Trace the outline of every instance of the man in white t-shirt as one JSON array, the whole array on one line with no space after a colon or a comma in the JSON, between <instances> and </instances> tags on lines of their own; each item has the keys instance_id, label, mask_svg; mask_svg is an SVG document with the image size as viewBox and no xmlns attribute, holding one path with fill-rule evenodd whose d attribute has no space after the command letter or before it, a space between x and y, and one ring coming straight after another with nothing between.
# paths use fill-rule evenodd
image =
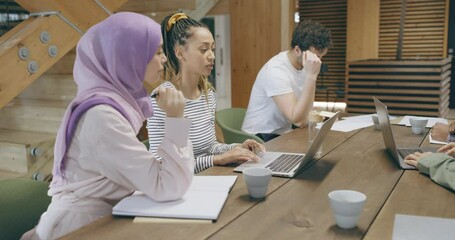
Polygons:
<instances>
[{"instance_id":1,"label":"man in white t-shirt","mask_svg":"<svg viewBox=\"0 0 455 240\"><path fill-rule=\"evenodd\" d=\"M327 29L319 23L309 20L299 22L293 33L290 50L279 53L270 59L260 70L253 86L248 107L242 128L246 132L257 135L265 141L267 141L286 132L290 131L293 124L299 127L306 126L308 115L313 106L317 77L319 73L321 65L321 59L327 52L332 43L330 30Z\"/></svg>"}]
</instances>

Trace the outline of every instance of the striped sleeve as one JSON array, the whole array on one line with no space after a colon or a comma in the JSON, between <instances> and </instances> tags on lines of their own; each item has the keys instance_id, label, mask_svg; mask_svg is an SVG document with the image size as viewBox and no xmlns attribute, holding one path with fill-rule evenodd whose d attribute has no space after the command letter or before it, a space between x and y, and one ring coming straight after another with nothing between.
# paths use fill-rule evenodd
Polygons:
<instances>
[{"instance_id":1,"label":"striped sleeve","mask_svg":"<svg viewBox=\"0 0 455 240\"><path fill-rule=\"evenodd\" d=\"M200 155L201 156L196 157L195 170L193 172L198 173L209 168L214 166L213 161L215 155L223 154L224 153L231 150L237 146L239 144L223 144L215 141L210 147L208 151L208 153Z\"/></svg>"},{"instance_id":2,"label":"striped sleeve","mask_svg":"<svg viewBox=\"0 0 455 240\"><path fill-rule=\"evenodd\" d=\"M240 145L236 143L230 144L226 144L220 143L216 141L215 141L209 149L208 152L211 154L215 155L222 154L226 152L231 150L237 146L239 146Z\"/></svg>"},{"instance_id":3,"label":"striped sleeve","mask_svg":"<svg viewBox=\"0 0 455 240\"><path fill-rule=\"evenodd\" d=\"M219 155L217 154L222 154L231 150L237 146L239 145L236 143L232 144L228 144L220 143L216 140L215 131L216 133L215 126L215 121L216 103L215 98L213 92L211 92L209 99L210 108L212 120L211 121L211 132L213 132L214 137L211 145L209 149L208 150L208 154Z\"/></svg>"},{"instance_id":4,"label":"striped sleeve","mask_svg":"<svg viewBox=\"0 0 455 240\"><path fill-rule=\"evenodd\" d=\"M158 106L155 99L151 99L154 111L154 113L153 117L147 119L147 125L149 141L149 151L155 154L156 156L156 151L158 147L161 143L164 137L165 125L165 121L166 113L158 107Z\"/></svg>"},{"instance_id":5,"label":"striped sleeve","mask_svg":"<svg viewBox=\"0 0 455 240\"><path fill-rule=\"evenodd\" d=\"M190 139L198 139L191 142L201 142L204 138L208 144L199 144L196 148L200 149L204 149L204 151L199 151L199 154L196 158L195 169L195 173L198 173L213 166L214 155L219 155L231 150L239 144L223 144L216 141L215 130L215 118L216 104L215 97L212 91L208 96L208 107L206 102L204 109L208 110L208 116L202 121L209 123L206 128L201 128L199 132L193 131L190 130ZM197 112L200 114L203 112L202 104ZM197 121L195 121L195 125L197 125Z\"/></svg>"},{"instance_id":6,"label":"striped sleeve","mask_svg":"<svg viewBox=\"0 0 455 240\"><path fill-rule=\"evenodd\" d=\"M205 170L213 166L213 161L214 155L202 155L197 157L196 158L195 167L194 172L195 174Z\"/></svg>"}]
</instances>

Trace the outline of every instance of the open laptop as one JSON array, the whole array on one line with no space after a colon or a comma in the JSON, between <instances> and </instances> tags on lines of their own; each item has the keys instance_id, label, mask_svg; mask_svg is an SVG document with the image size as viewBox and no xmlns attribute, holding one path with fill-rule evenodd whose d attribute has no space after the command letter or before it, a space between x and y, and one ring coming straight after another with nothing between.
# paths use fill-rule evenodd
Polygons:
<instances>
[{"instance_id":1,"label":"open laptop","mask_svg":"<svg viewBox=\"0 0 455 240\"><path fill-rule=\"evenodd\" d=\"M389 118L389 114L386 106L380 101L377 98L373 97L378 117L379 123L380 124L385 146L386 146L386 149L396 163L403 169L417 169L414 167L404 163L404 158L409 154L416 152L425 152L429 151L434 152L437 150L434 148L421 147L409 148L397 148L394 139Z\"/></svg>"},{"instance_id":2,"label":"open laptop","mask_svg":"<svg viewBox=\"0 0 455 240\"><path fill-rule=\"evenodd\" d=\"M281 152L265 152L259 162L250 161L243 163L233 170L236 172L241 172L245 169L251 167L263 167L271 169L273 176L287 177L289 178L293 177L302 171L313 159L318 150L327 134L330 130L333 124L338 118L339 112L338 112L323 123L315 139L309 148L306 154L291 153Z\"/></svg>"}]
</instances>

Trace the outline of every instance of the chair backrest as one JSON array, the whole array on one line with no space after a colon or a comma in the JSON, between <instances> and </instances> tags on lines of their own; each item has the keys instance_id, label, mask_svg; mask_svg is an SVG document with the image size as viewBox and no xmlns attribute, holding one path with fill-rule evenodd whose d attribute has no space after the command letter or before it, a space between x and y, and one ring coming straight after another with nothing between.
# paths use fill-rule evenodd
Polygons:
<instances>
[{"instance_id":1,"label":"chair backrest","mask_svg":"<svg viewBox=\"0 0 455 240\"><path fill-rule=\"evenodd\" d=\"M246 109L240 108L227 108L229 109L224 109L216 112L216 122L220 127L222 131L224 138L224 142L228 144L233 143L242 143L248 139L253 139L259 142L259 143L263 143L262 139L254 135L245 132L241 130L246 111Z\"/></svg>"},{"instance_id":2,"label":"chair backrest","mask_svg":"<svg viewBox=\"0 0 455 240\"><path fill-rule=\"evenodd\" d=\"M145 145L145 146L148 151L150 147L149 143L149 140L147 139L141 142Z\"/></svg>"},{"instance_id":3,"label":"chair backrest","mask_svg":"<svg viewBox=\"0 0 455 240\"><path fill-rule=\"evenodd\" d=\"M22 234L36 226L40 218L41 214L45 212L52 199L47 194L49 183L45 182L36 181L29 179L6 179L4 180L0 180L0 231L2 239L20 239Z\"/></svg>"}]
</instances>

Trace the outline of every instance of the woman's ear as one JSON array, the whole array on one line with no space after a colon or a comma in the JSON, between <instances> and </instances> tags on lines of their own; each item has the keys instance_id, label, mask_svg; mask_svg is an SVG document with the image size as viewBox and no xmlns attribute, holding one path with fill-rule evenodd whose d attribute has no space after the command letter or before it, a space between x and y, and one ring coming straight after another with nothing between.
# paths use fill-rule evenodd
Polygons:
<instances>
[{"instance_id":1,"label":"woman's ear","mask_svg":"<svg viewBox=\"0 0 455 240\"><path fill-rule=\"evenodd\" d=\"M183 49L181 47L177 46L176 48L175 46L174 52L175 50L175 54L177 58L177 59L182 61L185 62L184 54L183 53Z\"/></svg>"}]
</instances>

